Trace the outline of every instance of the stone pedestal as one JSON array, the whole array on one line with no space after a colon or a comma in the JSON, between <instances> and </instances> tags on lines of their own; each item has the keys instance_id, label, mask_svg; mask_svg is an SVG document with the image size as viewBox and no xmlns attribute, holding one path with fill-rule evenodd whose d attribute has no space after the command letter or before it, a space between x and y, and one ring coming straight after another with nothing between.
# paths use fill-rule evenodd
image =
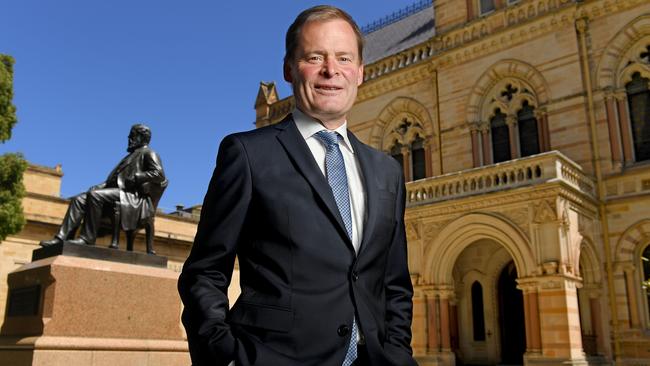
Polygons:
<instances>
[{"instance_id":1,"label":"stone pedestal","mask_svg":"<svg viewBox=\"0 0 650 366\"><path fill-rule=\"evenodd\" d=\"M165 365L190 365L190 360L184 333L180 323L181 303L176 291L177 273L164 268L115 262L67 255L63 254L38 260L23 266L8 276L9 296L4 324L0 332L0 359L3 366L52 365L89 365L132 366Z\"/></svg>"}]
</instances>

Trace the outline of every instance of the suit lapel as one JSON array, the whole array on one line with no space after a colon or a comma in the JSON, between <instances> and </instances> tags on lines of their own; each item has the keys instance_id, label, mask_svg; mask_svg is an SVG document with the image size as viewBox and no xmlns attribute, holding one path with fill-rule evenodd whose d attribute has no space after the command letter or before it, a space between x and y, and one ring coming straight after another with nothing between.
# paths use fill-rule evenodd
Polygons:
<instances>
[{"instance_id":1,"label":"suit lapel","mask_svg":"<svg viewBox=\"0 0 650 366\"><path fill-rule=\"evenodd\" d=\"M332 219L336 222L339 231L345 239L349 247L353 250L352 242L349 238L329 184L316 163L311 152L304 139L298 130L290 115L275 126L280 132L277 137L291 159L301 174L305 177L325 206Z\"/></svg>"},{"instance_id":2,"label":"suit lapel","mask_svg":"<svg viewBox=\"0 0 650 366\"><path fill-rule=\"evenodd\" d=\"M359 256L369 244L375 225L379 207L376 205L379 203L378 196L376 170L381 168L372 164L368 147L360 142L355 135L348 131L348 136L352 145L363 176L363 182L366 195L366 206L367 218L364 227L361 245L359 251Z\"/></svg>"}]
</instances>

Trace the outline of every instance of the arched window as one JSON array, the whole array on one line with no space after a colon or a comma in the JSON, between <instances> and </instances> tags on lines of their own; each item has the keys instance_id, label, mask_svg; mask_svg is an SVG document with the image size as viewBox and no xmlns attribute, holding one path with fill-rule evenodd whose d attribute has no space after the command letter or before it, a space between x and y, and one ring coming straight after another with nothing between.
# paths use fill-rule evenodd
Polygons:
<instances>
[{"instance_id":1,"label":"arched window","mask_svg":"<svg viewBox=\"0 0 650 366\"><path fill-rule=\"evenodd\" d=\"M424 144L425 140L418 135L412 143L411 146L412 173L413 180L422 179L426 177L426 168L425 153Z\"/></svg>"},{"instance_id":2,"label":"arched window","mask_svg":"<svg viewBox=\"0 0 650 366\"><path fill-rule=\"evenodd\" d=\"M650 160L650 90L649 88L650 80L641 76L637 71L632 77L632 81L627 84L626 88L633 142L634 153L636 161L641 161Z\"/></svg>"},{"instance_id":3,"label":"arched window","mask_svg":"<svg viewBox=\"0 0 650 366\"><path fill-rule=\"evenodd\" d=\"M479 14L482 15L488 14L496 9L494 0L479 0Z\"/></svg>"},{"instance_id":4,"label":"arched window","mask_svg":"<svg viewBox=\"0 0 650 366\"><path fill-rule=\"evenodd\" d=\"M518 111L517 116L519 135L520 156L523 157L540 153L537 118L536 120L534 113L534 108L529 105L528 101L524 101L521 110Z\"/></svg>"},{"instance_id":5,"label":"arched window","mask_svg":"<svg viewBox=\"0 0 650 366\"><path fill-rule=\"evenodd\" d=\"M402 167L406 182L426 178L428 169L427 164L427 139L425 131L420 122L408 116L400 119L396 126L390 130L390 143L386 146L390 147L386 152L399 162Z\"/></svg>"},{"instance_id":6,"label":"arched window","mask_svg":"<svg viewBox=\"0 0 650 366\"><path fill-rule=\"evenodd\" d=\"M495 115L491 118L490 122L493 156L493 162L496 163L509 160L511 159L511 154L509 134L509 129L506 123L506 116L498 107L495 111Z\"/></svg>"},{"instance_id":7,"label":"arched window","mask_svg":"<svg viewBox=\"0 0 650 366\"><path fill-rule=\"evenodd\" d=\"M473 337L474 341L485 341L485 328L484 309L482 289L482 285L477 281L472 284L471 291L472 310L473 330Z\"/></svg>"},{"instance_id":8,"label":"arched window","mask_svg":"<svg viewBox=\"0 0 650 366\"><path fill-rule=\"evenodd\" d=\"M643 269L643 279L642 283L643 297L646 302L646 308L648 311L648 319L650 319L650 245L648 245L642 253L641 258L641 266Z\"/></svg>"}]
</instances>

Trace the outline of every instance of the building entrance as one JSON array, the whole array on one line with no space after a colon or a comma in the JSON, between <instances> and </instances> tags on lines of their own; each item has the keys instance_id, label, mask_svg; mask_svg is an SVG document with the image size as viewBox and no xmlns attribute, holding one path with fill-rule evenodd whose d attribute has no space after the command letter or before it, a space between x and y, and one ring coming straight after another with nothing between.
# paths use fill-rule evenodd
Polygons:
<instances>
[{"instance_id":1,"label":"building entrance","mask_svg":"<svg viewBox=\"0 0 650 366\"><path fill-rule=\"evenodd\" d=\"M522 291L517 289L517 272L514 262L510 261L502 270L498 280L498 301L501 355L501 364L506 365L523 365L523 357L526 347L524 308Z\"/></svg>"}]
</instances>

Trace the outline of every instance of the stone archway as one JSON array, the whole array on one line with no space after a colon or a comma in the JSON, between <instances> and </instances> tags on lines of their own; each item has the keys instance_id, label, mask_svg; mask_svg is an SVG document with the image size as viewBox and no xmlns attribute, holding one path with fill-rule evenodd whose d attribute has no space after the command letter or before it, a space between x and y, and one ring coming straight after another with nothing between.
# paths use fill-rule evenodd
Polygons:
<instances>
[{"instance_id":1,"label":"stone archway","mask_svg":"<svg viewBox=\"0 0 650 366\"><path fill-rule=\"evenodd\" d=\"M513 258L501 243L488 239L480 239L464 249L456 260L453 271L455 299L453 312L457 313L457 324L451 324L457 327L457 347L452 349L459 363L469 365L494 365L499 363L508 352L501 341L505 334L503 320L503 300L500 295L504 292L499 280L509 264L514 267ZM506 290L517 292L521 301L522 294L514 280ZM519 314L523 314L523 305L520 304ZM510 301L507 305L513 305Z\"/></svg>"},{"instance_id":2,"label":"stone archway","mask_svg":"<svg viewBox=\"0 0 650 366\"><path fill-rule=\"evenodd\" d=\"M428 283L444 285L451 285L453 281L452 270L457 259L464 249L478 240L483 239L493 240L501 244L512 257L521 277L533 275L536 265L529 240L516 225L507 219L496 214L486 213L471 213L462 216L445 226L437 236L433 243L427 246L424 255L423 276Z\"/></svg>"},{"instance_id":3,"label":"stone archway","mask_svg":"<svg viewBox=\"0 0 650 366\"><path fill-rule=\"evenodd\" d=\"M434 354L441 359L451 360L473 346L466 336L471 326L467 326L469 305L466 294L471 287L460 285L461 280L454 278L459 276L457 263L462 262L465 254L472 251L475 246L488 244L500 249L487 251L490 265L482 269L484 280L483 293L491 295L484 302L490 314L495 315L496 278L506 263L513 260L520 276L530 276L535 272L535 266L529 240L517 227L506 218L497 214L485 213L471 213L458 218L443 228L434 241L425 249L423 278L425 282L431 284L430 290L425 291L428 324L427 347L430 354ZM484 357L482 362L498 363L499 349L498 341L485 345L486 352L473 359ZM493 339L498 339L497 319L492 316L485 328ZM451 338L454 333L458 336L459 343L455 348Z\"/></svg>"}]
</instances>

